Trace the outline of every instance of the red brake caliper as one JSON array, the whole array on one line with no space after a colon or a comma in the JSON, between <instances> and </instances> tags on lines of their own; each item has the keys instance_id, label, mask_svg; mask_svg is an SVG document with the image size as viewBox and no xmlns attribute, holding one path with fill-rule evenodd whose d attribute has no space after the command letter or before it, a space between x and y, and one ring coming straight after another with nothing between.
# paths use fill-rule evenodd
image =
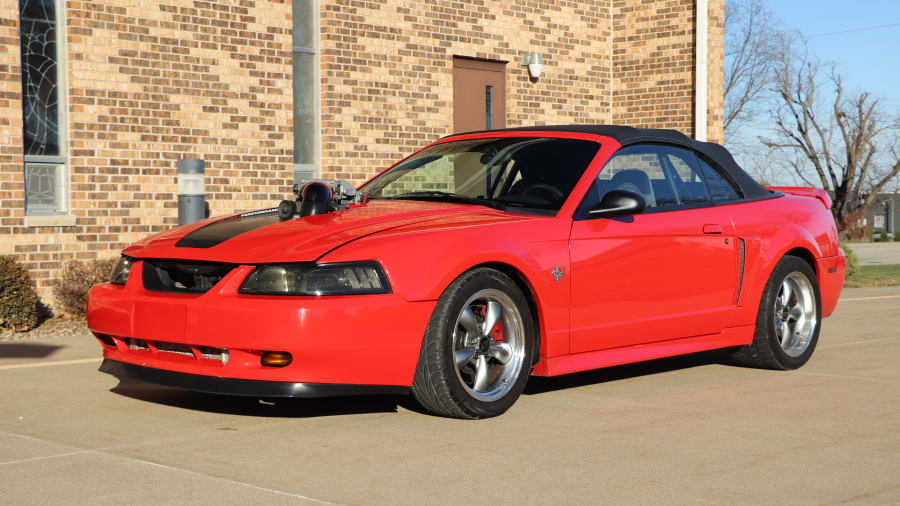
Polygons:
<instances>
[{"instance_id":1,"label":"red brake caliper","mask_svg":"<svg viewBox=\"0 0 900 506\"><path fill-rule=\"evenodd\" d=\"M491 334L492 339L496 343L502 343L503 341L502 323L498 322Z\"/></svg>"}]
</instances>

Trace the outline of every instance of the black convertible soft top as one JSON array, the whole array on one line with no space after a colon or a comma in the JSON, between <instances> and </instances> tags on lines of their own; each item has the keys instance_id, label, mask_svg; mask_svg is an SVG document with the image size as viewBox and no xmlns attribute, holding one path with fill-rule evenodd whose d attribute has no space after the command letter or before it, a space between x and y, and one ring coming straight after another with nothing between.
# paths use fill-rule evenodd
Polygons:
<instances>
[{"instance_id":1,"label":"black convertible soft top","mask_svg":"<svg viewBox=\"0 0 900 506\"><path fill-rule=\"evenodd\" d=\"M740 187L746 199L755 199L771 197L773 193L760 185L739 166L727 149L716 143L698 141L690 138L678 131L669 129L652 129L613 125L595 125L574 124L570 125L546 125L511 128L466 133L498 132L513 131L543 131L572 132L593 134L612 138L624 147L638 142L676 145L686 147L694 150L725 171ZM447 137L465 134L459 133Z\"/></svg>"}]
</instances>

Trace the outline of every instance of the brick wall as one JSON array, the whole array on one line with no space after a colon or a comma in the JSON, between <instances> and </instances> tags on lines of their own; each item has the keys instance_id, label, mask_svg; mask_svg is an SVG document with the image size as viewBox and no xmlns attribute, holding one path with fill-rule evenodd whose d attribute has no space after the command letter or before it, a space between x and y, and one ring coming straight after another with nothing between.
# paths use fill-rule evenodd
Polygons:
<instances>
[{"instance_id":1,"label":"brick wall","mask_svg":"<svg viewBox=\"0 0 900 506\"><path fill-rule=\"evenodd\" d=\"M292 176L291 0L174 0L140 2L133 0L65 0L68 154L74 227L25 227L17 0L0 0L0 213L0 254L13 254L30 268L48 302L50 281L65 260L115 256L124 245L177 223L175 160L189 155L207 160L207 194L213 215L273 205L289 193ZM693 135L694 0L536 0L421 2L405 0L351 1L321 0L321 162L323 175L362 181L420 146L453 131L453 56L507 61L506 126L559 123L611 123L676 128ZM721 140L722 0L710 0L709 138ZM519 63L523 53L540 52L545 72L535 83Z\"/></svg>"},{"instance_id":2,"label":"brick wall","mask_svg":"<svg viewBox=\"0 0 900 506\"><path fill-rule=\"evenodd\" d=\"M182 157L201 157L206 160L207 197L213 214L273 205L290 192L292 155L291 33L290 2L253 0L215 1L177 0L138 2L131 0L68 0L65 7L67 63L69 172L71 176L71 207L77 223L71 227L25 227L21 146L21 104L11 102L2 109L3 150L2 171L3 218L0 222L0 253L14 253L32 271L42 296L48 297L51 277L64 260L115 256L126 244L177 224L175 161ZM14 26L3 25L2 77L4 95L18 96L18 34ZM3 20L17 20L17 0L2 0ZM7 82L7 67L13 77Z\"/></svg>"},{"instance_id":3,"label":"brick wall","mask_svg":"<svg viewBox=\"0 0 900 506\"><path fill-rule=\"evenodd\" d=\"M724 14L724 0L710 0L709 5L708 38L708 82L707 103L708 107L707 116L707 137L710 142L724 143L723 119L724 115Z\"/></svg>"},{"instance_id":4,"label":"brick wall","mask_svg":"<svg viewBox=\"0 0 900 506\"><path fill-rule=\"evenodd\" d=\"M614 29L613 50L613 121L618 124L656 128L674 128L693 136L694 8L694 0L613 0L613 25Z\"/></svg>"},{"instance_id":5,"label":"brick wall","mask_svg":"<svg viewBox=\"0 0 900 506\"><path fill-rule=\"evenodd\" d=\"M0 5L0 254L12 254L16 240L10 234L13 226L21 224L24 214L23 148L20 57L18 11L18 0L1 0Z\"/></svg>"},{"instance_id":6,"label":"brick wall","mask_svg":"<svg viewBox=\"0 0 900 506\"><path fill-rule=\"evenodd\" d=\"M378 2L321 2L322 112L322 173L360 182L426 143L452 132L453 116L452 56L461 56L507 61L507 126L556 123L593 123L610 121L611 21L608 0L572 1L538 1L532 0L444 2L417 2L389 0ZM533 84L520 62L522 53L541 52L545 71L539 80Z\"/></svg>"},{"instance_id":7,"label":"brick wall","mask_svg":"<svg viewBox=\"0 0 900 506\"><path fill-rule=\"evenodd\" d=\"M453 131L452 56L463 56L507 61L507 126L559 123L614 123L634 126L676 129L694 135L694 0L594 0L587 2L514 0L501 4L483 1L429 3L386 0L379 2L324 2L321 8L322 102L322 170L325 175L362 181L418 147ZM708 139L721 142L723 30L724 0L710 1ZM522 53L539 52L543 55L544 73L536 83L529 80L526 69L519 65Z\"/></svg>"}]
</instances>

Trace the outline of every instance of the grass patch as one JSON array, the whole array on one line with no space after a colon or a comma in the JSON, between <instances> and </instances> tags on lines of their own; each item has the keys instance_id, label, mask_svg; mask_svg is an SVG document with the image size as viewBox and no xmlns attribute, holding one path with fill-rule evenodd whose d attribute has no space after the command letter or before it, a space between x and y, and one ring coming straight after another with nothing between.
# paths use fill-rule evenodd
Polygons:
<instances>
[{"instance_id":1,"label":"grass patch","mask_svg":"<svg viewBox=\"0 0 900 506\"><path fill-rule=\"evenodd\" d=\"M859 271L845 280L844 287L850 288L867 287L890 286L900 285L900 265L867 265L859 267Z\"/></svg>"}]
</instances>

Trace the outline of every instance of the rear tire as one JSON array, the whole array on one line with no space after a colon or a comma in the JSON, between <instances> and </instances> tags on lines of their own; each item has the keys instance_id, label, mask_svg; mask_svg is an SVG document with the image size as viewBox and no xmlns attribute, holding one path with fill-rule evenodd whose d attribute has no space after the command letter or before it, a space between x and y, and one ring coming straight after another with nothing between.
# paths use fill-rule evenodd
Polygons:
<instances>
[{"instance_id":1,"label":"rear tire","mask_svg":"<svg viewBox=\"0 0 900 506\"><path fill-rule=\"evenodd\" d=\"M412 395L423 408L435 415L467 419L487 418L499 415L509 409L522 392L529 377L534 351L534 327L528 303L521 291L509 277L493 268L478 268L461 275L441 295L427 326L412 386Z\"/></svg>"},{"instance_id":2,"label":"rear tire","mask_svg":"<svg viewBox=\"0 0 900 506\"><path fill-rule=\"evenodd\" d=\"M799 257L785 256L776 265L766 284L759 306L754 337L751 344L739 347L732 355L732 359L737 365L778 370L790 370L799 368L807 362L813 353L817 343L821 322L821 297L815 273L808 263Z\"/></svg>"}]
</instances>

